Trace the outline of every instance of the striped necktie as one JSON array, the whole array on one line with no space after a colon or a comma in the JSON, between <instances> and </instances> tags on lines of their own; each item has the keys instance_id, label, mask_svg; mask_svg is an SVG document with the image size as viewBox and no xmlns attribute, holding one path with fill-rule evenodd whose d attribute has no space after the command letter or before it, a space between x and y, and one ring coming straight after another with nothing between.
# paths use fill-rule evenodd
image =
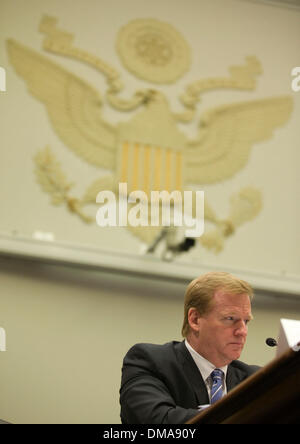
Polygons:
<instances>
[{"instance_id":1,"label":"striped necktie","mask_svg":"<svg viewBox=\"0 0 300 444\"><path fill-rule=\"evenodd\" d=\"M223 394L223 379L224 375L223 371L219 369L215 369L211 374L212 381L211 396L211 404L213 404L217 401L222 398Z\"/></svg>"}]
</instances>

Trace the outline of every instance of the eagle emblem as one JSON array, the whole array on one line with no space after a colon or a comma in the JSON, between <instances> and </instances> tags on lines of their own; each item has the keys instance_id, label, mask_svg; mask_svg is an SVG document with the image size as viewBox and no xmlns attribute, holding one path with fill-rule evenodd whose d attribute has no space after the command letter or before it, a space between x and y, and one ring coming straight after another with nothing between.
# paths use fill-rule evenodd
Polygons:
<instances>
[{"instance_id":1,"label":"eagle emblem","mask_svg":"<svg viewBox=\"0 0 300 444\"><path fill-rule=\"evenodd\" d=\"M119 182L127 182L129 190L143 190L147 195L153 190L181 191L228 180L246 165L253 145L272 136L274 130L287 122L293 107L292 99L286 96L222 105L198 115L198 106L203 94L212 90L221 89L254 90L257 75L261 73L261 65L255 57L247 57L244 65L230 67L228 77L219 77L199 80L188 85L179 98L183 111L179 113L174 112L163 89L152 88L139 90L128 99L124 99L120 94L124 88L117 70L101 59L73 45L73 35L57 28L57 19L43 16L39 30L45 34L44 49L53 53L73 58L96 68L107 81L106 92L102 94L87 82L43 55L13 40L7 40L7 48L10 60L16 71L25 81L31 94L45 105L53 128L65 145L84 161L108 171L91 184L80 199L70 195L71 186L49 146L38 153L35 160L37 177L42 188L51 195L53 204L66 203L69 209L87 222L95 219L85 212L85 206L95 202L99 190L111 190L117 193ZM120 30L117 42L117 50L124 65L133 75L153 84L173 83L190 68L190 53L187 43L175 28L157 20L144 19L131 22ZM225 237L233 234L237 227L257 216L262 207L261 192L253 187L246 187L231 196L230 213L227 218L219 218L211 206L205 201L205 219L215 226L198 240L203 246L216 252L223 250ZM148 244L158 235L160 227L128 227L135 235ZM111 124L103 116L103 110L106 105L119 112L132 114L127 121ZM197 122L198 135L191 139L184 130L184 125Z\"/></svg>"}]
</instances>

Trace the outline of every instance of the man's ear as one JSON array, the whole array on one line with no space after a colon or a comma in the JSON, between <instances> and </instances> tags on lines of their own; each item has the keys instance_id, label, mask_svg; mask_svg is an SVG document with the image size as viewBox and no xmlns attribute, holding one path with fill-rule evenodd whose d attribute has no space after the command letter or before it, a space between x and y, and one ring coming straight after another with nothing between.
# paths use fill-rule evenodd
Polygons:
<instances>
[{"instance_id":1,"label":"man's ear","mask_svg":"<svg viewBox=\"0 0 300 444\"><path fill-rule=\"evenodd\" d=\"M201 319L201 317L197 309L193 307L189 309L188 314L188 320L190 328L192 331L197 332L199 331L199 327Z\"/></svg>"}]
</instances>

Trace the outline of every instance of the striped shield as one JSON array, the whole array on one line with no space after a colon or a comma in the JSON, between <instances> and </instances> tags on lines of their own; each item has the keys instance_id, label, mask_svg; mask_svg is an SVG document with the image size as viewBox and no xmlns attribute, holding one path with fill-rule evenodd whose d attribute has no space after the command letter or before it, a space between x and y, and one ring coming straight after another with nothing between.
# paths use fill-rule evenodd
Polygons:
<instances>
[{"instance_id":1,"label":"striped shield","mask_svg":"<svg viewBox=\"0 0 300 444\"><path fill-rule=\"evenodd\" d=\"M139 190L145 192L149 200L152 191L166 191L170 193L176 190L182 192L183 188L183 154L182 150L142 144L142 143L127 141L122 141L119 145L117 180L118 183L127 183L128 194L134 191Z\"/></svg>"}]
</instances>

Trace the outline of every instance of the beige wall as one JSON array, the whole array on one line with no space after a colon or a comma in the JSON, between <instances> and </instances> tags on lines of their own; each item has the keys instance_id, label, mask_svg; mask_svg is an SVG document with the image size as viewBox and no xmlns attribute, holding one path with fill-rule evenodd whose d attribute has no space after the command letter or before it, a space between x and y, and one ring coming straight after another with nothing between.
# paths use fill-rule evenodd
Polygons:
<instances>
[{"instance_id":1,"label":"beige wall","mask_svg":"<svg viewBox=\"0 0 300 444\"><path fill-rule=\"evenodd\" d=\"M181 285L126 276L110 275L99 272L61 267L34 262L23 262L5 258L0 261L0 325L5 328L7 337L7 351L0 353L0 418L17 423L119 423L119 413L118 394L123 356L134 343L141 342L163 343L172 340L181 340L182 302L185 285ZM254 320L250 325L248 342L242 358L245 362L263 365L274 357L274 350L268 349L264 342L267 336L277 336L280 317L300 319L299 299L291 300L257 294L253 310Z\"/></svg>"}]
</instances>

